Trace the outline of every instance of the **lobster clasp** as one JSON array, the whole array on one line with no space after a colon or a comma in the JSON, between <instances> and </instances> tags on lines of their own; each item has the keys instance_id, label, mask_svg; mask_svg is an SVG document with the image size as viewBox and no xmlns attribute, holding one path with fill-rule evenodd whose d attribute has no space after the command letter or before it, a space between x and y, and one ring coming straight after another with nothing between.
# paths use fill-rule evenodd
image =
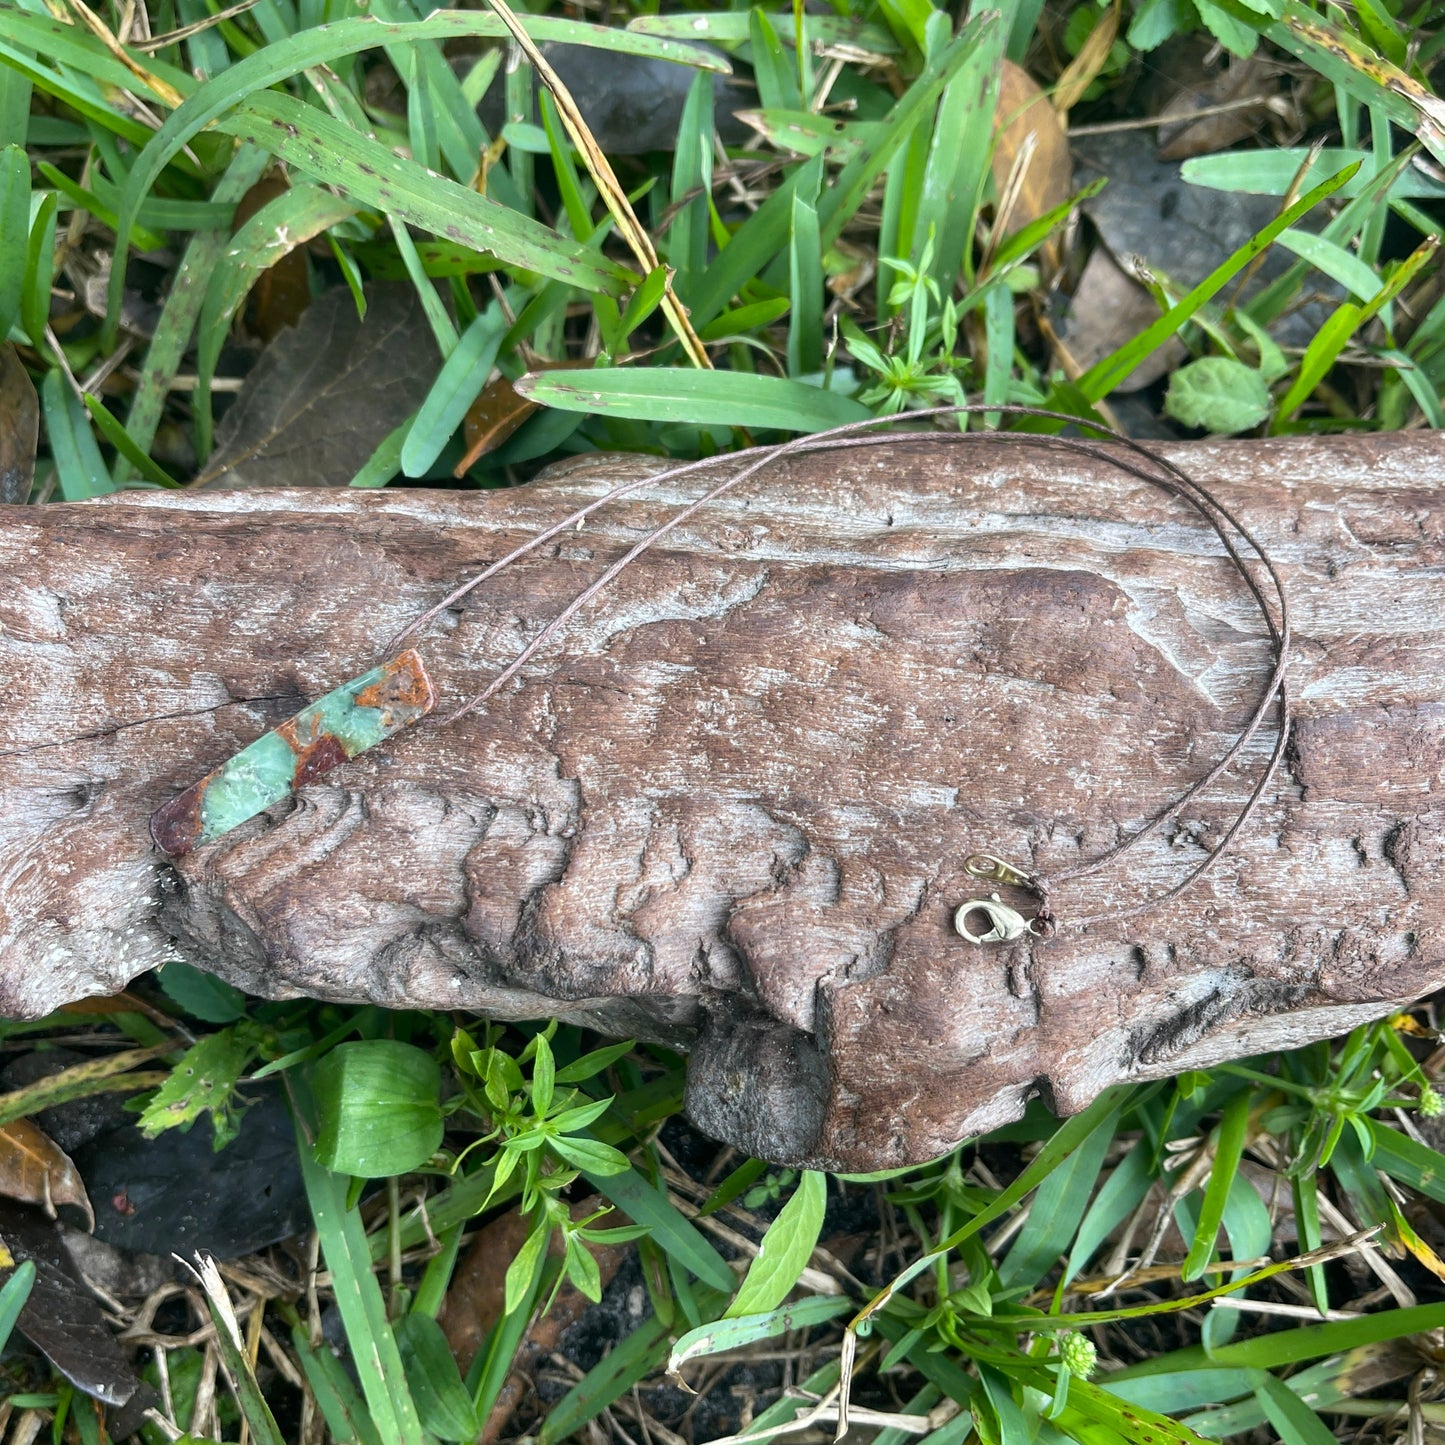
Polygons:
<instances>
[{"instance_id":1,"label":"lobster clasp","mask_svg":"<svg viewBox=\"0 0 1445 1445\"><path fill-rule=\"evenodd\" d=\"M1016 910L1001 901L999 894L994 893L985 899L975 899L964 902L956 911L954 921L957 932L967 941L978 945L1000 942L1009 942L1036 933L1032 920L1024 917ZM986 933L974 933L967 926L968 917L975 912L980 912L988 918L992 926Z\"/></svg>"}]
</instances>

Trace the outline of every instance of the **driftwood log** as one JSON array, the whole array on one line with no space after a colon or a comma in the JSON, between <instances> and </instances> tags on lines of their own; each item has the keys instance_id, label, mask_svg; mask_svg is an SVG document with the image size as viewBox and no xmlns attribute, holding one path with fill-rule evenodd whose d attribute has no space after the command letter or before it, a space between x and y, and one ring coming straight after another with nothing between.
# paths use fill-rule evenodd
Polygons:
<instances>
[{"instance_id":1,"label":"driftwood log","mask_svg":"<svg viewBox=\"0 0 1445 1445\"><path fill-rule=\"evenodd\" d=\"M321 491L131 494L93 504L0 509L0 1012L32 1016L178 955L253 992L566 1018L688 1050L690 1115L710 1133L777 1161L859 1169L920 1160L1017 1115L1031 1096L1074 1112L1106 1086L1334 1034L1441 986L1445 956L1445 440L1419 434L1179 446L1169 453L1237 509L1280 561L1296 610L1297 727L1277 782L1237 847L1193 889L1163 909L1039 942L975 948L952 931L952 910L979 890L961 865L976 849L1051 871L1095 856L1206 771L1250 712L1269 670L1259 613L1210 532L1177 500L1101 464L1028 446L895 446L792 460L709 506L630 569L482 713L446 728L426 721L173 866L151 848L150 812L304 702L372 665L383 640L468 574L648 462L594 459L511 493ZM698 489L671 484L613 507L473 594L420 642L445 709L476 689L606 564ZM1265 729L1236 772L1106 875L1055 899L1061 914L1129 905L1176 882L1235 815L1272 742Z\"/></svg>"}]
</instances>

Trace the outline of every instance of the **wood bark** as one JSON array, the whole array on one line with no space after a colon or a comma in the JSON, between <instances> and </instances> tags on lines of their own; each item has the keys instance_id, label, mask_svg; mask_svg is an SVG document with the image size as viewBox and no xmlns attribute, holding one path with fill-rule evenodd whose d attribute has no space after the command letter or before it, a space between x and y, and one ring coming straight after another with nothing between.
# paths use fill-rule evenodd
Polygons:
<instances>
[{"instance_id":1,"label":"wood bark","mask_svg":"<svg viewBox=\"0 0 1445 1445\"><path fill-rule=\"evenodd\" d=\"M1271 665L1259 612L1212 534L1181 502L1102 463L1022 443L950 447L915 441L782 463L701 511L630 568L482 712L450 726L423 723L173 866L153 850L145 826L152 810L305 702L374 664L385 639L475 570L648 462L593 458L512 493L333 491L127 494L92 504L0 509L0 1012L32 1016L179 956L255 993L570 1019L689 1051L689 1113L708 1132L775 1161L857 1169L914 1162L1017 1116L1031 1096L1074 1112L1105 1087L1338 1033L1441 986L1445 965L1445 439L1412 435L1181 445L1167 452L1235 509L1280 561L1295 606L1297 726L1279 776L1243 837L1197 886L1163 908L1040 941L975 948L953 932L952 910L981 890L962 870L974 850L1051 872L1096 857L1209 769L1252 710ZM471 595L419 641L446 710L478 688L610 561L700 489L693 481L615 504ZM1178 881L1236 814L1273 741L1268 727L1218 786L1112 868L1055 898L1061 917L1132 905Z\"/></svg>"}]
</instances>

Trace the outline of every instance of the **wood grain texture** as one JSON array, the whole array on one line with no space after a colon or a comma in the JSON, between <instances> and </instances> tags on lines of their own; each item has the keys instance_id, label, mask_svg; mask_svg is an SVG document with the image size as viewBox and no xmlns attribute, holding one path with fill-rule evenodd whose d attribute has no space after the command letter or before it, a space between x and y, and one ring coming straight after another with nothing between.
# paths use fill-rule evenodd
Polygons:
<instances>
[{"instance_id":1,"label":"wood grain texture","mask_svg":"<svg viewBox=\"0 0 1445 1445\"><path fill-rule=\"evenodd\" d=\"M1340 1032L1445 982L1445 441L1413 435L1178 446L1169 453L1233 504L1281 562L1297 613L1297 730L1283 771L1245 837L1198 887L1162 910L1044 942L975 949L952 933L952 910L979 891L961 865L977 849L1050 871L1092 858L1210 767L1251 709L1270 666L1258 612L1211 534L1180 502L1098 463L1022 445L941 448L911 442L782 464L700 513L629 570L483 712L448 728L426 721L172 867L149 844L151 811L300 706L376 662L385 639L468 574L647 462L596 459L515 492L479 496L437 491L133 494L85 505L0 508L0 1011L23 1016L106 991L175 953L256 993L563 1017L689 1049L689 1112L709 1132L774 1160L860 1169L915 1161L1016 1116L1031 1095L1073 1112L1106 1086ZM620 503L476 592L419 642L445 712L488 679L601 568L694 492L666 483L656 496ZM1235 814L1272 740L1265 730L1238 771L1113 871L1055 896L1059 915L1133 903L1174 883Z\"/></svg>"}]
</instances>

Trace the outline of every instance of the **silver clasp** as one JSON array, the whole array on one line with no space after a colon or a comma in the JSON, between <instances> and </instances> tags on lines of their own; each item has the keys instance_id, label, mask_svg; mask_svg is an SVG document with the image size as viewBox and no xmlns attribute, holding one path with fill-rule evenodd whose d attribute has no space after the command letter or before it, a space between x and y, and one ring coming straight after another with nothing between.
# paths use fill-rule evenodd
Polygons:
<instances>
[{"instance_id":1,"label":"silver clasp","mask_svg":"<svg viewBox=\"0 0 1445 1445\"><path fill-rule=\"evenodd\" d=\"M975 899L967 901L958 908L954 917L955 929L964 939L975 944L984 944L1013 941L1025 936L1037 936L1034 920L1025 918L1016 910L1001 901L999 894L993 893L986 899ZM967 926L967 917L976 910L989 918L992 928L983 934L975 934Z\"/></svg>"}]
</instances>

